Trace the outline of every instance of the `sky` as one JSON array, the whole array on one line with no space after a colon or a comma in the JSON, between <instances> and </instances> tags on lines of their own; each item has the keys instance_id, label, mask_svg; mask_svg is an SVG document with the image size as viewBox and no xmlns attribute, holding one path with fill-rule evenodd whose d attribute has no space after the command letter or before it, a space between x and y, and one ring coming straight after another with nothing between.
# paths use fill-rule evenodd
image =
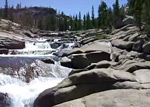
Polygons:
<instances>
[{"instance_id":1,"label":"sky","mask_svg":"<svg viewBox=\"0 0 150 107\"><path fill-rule=\"evenodd\" d=\"M73 15L71 16L78 14L80 10L82 15L82 16L88 12L91 14L92 8L92 6L94 6L95 14L96 18L97 16L98 6L99 6L102 0L14 0L8 0L8 4L11 6L12 5L16 6L17 3L22 3L20 4L24 7L25 6L29 7L30 6L38 6L47 7L51 7L57 10L58 11L62 12L62 11L67 15ZM111 7L113 3L114 4L116 0L103 0L104 1L106 2L109 7ZM121 6L127 3L127 0L119 0L120 4L120 6ZM0 0L0 7L4 7L5 1L6 0Z\"/></svg>"}]
</instances>

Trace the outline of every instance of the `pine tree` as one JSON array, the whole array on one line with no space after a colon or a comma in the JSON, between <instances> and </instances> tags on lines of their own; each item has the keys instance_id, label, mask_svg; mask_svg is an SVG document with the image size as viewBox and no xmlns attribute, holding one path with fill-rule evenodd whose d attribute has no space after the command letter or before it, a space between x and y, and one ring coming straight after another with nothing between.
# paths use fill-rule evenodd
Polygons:
<instances>
[{"instance_id":1,"label":"pine tree","mask_svg":"<svg viewBox=\"0 0 150 107\"><path fill-rule=\"evenodd\" d=\"M69 29L69 25L67 19L67 17L64 17L64 29L65 31Z\"/></svg>"},{"instance_id":2,"label":"pine tree","mask_svg":"<svg viewBox=\"0 0 150 107\"><path fill-rule=\"evenodd\" d=\"M13 4L11 8L9 8L9 13L8 18L10 21L14 21L14 15L13 14L14 8Z\"/></svg>"},{"instance_id":3,"label":"pine tree","mask_svg":"<svg viewBox=\"0 0 150 107\"><path fill-rule=\"evenodd\" d=\"M0 7L0 21L2 17L2 9Z\"/></svg>"},{"instance_id":4,"label":"pine tree","mask_svg":"<svg viewBox=\"0 0 150 107\"><path fill-rule=\"evenodd\" d=\"M52 25L51 30L54 31L57 29L56 17L52 16L51 19L51 23Z\"/></svg>"},{"instance_id":5,"label":"pine tree","mask_svg":"<svg viewBox=\"0 0 150 107\"><path fill-rule=\"evenodd\" d=\"M79 12L79 16L78 25L78 30L82 30L82 23L81 16L81 12Z\"/></svg>"},{"instance_id":6,"label":"pine tree","mask_svg":"<svg viewBox=\"0 0 150 107\"><path fill-rule=\"evenodd\" d=\"M83 20L83 27L85 31L86 29L86 15L84 15Z\"/></svg>"},{"instance_id":7,"label":"pine tree","mask_svg":"<svg viewBox=\"0 0 150 107\"><path fill-rule=\"evenodd\" d=\"M78 28L78 16L76 14L75 21L75 29L77 32Z\"/></svg>"},{"instance_id":8,"label":"pine tree","mask_svg":"<svg viewBox=\"0 0 150 107\"><path fill-rule=\"evenodd\" d=\"M141 0L137 0L135 1L134 10L134 16L136 20L136 23L140 30L141 30L141 20L142 22L141 18L143 6L142 2L144 1Z\"/></svg>"},{"instance_id":9,"label":"pine tree","mask_svg":"<svg viewBox=\"0 0 150 107\"><path fill-rule=\"evenodd\" d=\"M4 18L7 19L8 17L8 0L5 0L5 5L4 14Z\"/></svg>"},{"instance_id":10,"label":"pine tree","mask_svg":"<svg viewBox=\"0 0 150 107\"><path fill-rule=\"evenodd\" d=\"M100 7L99 5L98 15L99 13L98 20L98 27L104 29L106 29L107 24L106 26L107 11L107 4L103 1L102 0Z\"/></svg>"},{"instance_id":11,"label":"pine tree","mask_svg":"<svg viewBox=\"0 0 150 107\"><path fill-rule=\"evenodd\" d=\"M106 22L107 27L111 32L112 28L113 17L113 13L110 7L107 11L107 15Z\"/></svg>"},{"instance_id":12,"label":"pine tree","mask_svg":"<svg viewBox=\"0 0 150 107\"><path fill-rule=\"evenodd\" d=\"M38 21L38 26L37 26L40 30L44 30L45 28L44 21L44 17L42 15Z\"/></svg>"},{"instance_id":13,"label":"pine tree","mask_svg":"<svg viewBox=\"0 0 150 107\"><path fill-rule=\"evenodd\" d=\"M70 23L71 29L73 32L74 28L74 15L73 17L71 15Z\"/></svg>"},{"instance_id":14,"label":"pine tree","mask_svg":"<svg viewBox=\"0 0 150 107\"><path fill-rule=\"evenodd\" d=\"M134 11L135 1L137 0L128 0L128 8L129 6L128 13L129 15L133 15Z\"/></svg>"},{"instance_id":15,"label":"pine tree","mask_svg":"<svg viewBox=\"0 0 150 107\"><path fill-rule=\"evenodd\" d=\"M143 17L142 18L145 23L145 30L149 38L150 36L150 0L145 0L144 4L143 13Z\"/></svg>"},{"instance_id":16,"label":"pine tree","mask_svg":"<svg viewBox=\"0 0 150 107\"><path fill-rule=\"evenodd\" d=\"M92 22L93 28L97 27L95 25L95 17L94 10L94 6L92 6Z\"/></svg>"},{"instance_id":17,"label":"pine tree","mask_svg":"<svg viewBox=\"0 0 150 107\"><path fill-rule=\"evenodd\" d=\"M86 29L91 29L92 27L91 19L90 18L90 14L88 12L87 17L87 22L86 26L87 24Z\"/></svg>"},{"instance_id":18,"label":"pine tree","mask_svg":"<svg viewBox=\"0 0 150 107\"><path fill-rule=\"evenodd\" d=\"M64 24L64 19L63 18L59 18L59 31L64 31L64 27L65 29Z\"/></svg>"},{"instance_id":19,"label":"pine tree","mask_svg":"<svg viewBox=\"0 0 150 107\"><path fill-rule=\"evenodd\" d=\"M114 17L116 19L120 18L120 11L119 0L116 0L115 4L113 5Z\"/></svg>"}]
</instances>

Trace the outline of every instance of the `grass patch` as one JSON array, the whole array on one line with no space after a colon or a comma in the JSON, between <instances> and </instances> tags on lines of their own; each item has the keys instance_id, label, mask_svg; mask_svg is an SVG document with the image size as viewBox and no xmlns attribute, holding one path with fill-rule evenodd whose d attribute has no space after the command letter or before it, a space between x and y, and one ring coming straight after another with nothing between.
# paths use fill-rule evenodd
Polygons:
<instances>
[{"instance_id":1,"label":"grass patch","mask_svg":"<svg viewBox=\"0 0 150 107\"><path fill-rule=\"evenodd\" d=\"M95 38L97 40L104 39L108 39L108 36L104 34L102 35L96 35Z\"/></svg>"}]
</instances>

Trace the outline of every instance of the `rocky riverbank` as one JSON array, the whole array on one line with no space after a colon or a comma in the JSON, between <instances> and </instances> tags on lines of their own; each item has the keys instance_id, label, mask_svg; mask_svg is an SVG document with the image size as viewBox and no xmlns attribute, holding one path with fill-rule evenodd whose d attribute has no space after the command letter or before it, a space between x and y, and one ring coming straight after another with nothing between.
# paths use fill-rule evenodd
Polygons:
<instances>
[{"instance_id":1,"label":"rocky riverbank","mask_svg":"<svg viewBox=\"0 0 150 107\"><path fill-rule=\"evenodd\" d=\"M112 32L111 34L107 35L110 39L104 40L94 40L94 36L93 38L85 36L86 40L84 39L79 39L84 43L85 41L89 41L84 44L81 44L81 48L74 49L70 52L65 54L61 61L61 64L74 69L72 71L67 78L63 80L60 84L53 88L48 89L41 93L35 101L34 107L52 107L50 106L59 107L86 107L106 106L117 107L125 107L129 106L136 107L148 107L150 103L149 101L150 99L149 95L150 91L150 81L149 77L150 75L149 52L149 39L146 35L142 34L136 26L132 25L127 25L123 27ZM104 36L104 33L100 34Z\"/></svg>"},{"instance_id":2,"label":"rocky riverbank","mask_svg":"<svg viewBox=\"0 0 150 107\"><path fill-rule=\"evenodd\" d=\"M41 92L34 102L34 107L71 107L69 106L78 107L97 107L95 106L105 107L109 106L114 107L125 107L129 106L136 107L148 107L150 103L149 101L150 99L149 95L150 91L150 78L149 80L150 72L150 48L149 50L150 42L149 44L150 39L145 34L140 32L138 28L132 24L127 24L123 27L115 30L111 33L105 31L92 29L91 30L74 32L76 31L57 32L43 31L32 29L31 30L20 28L19 25L13 23L13 29L10 31L6 31L5 25L7 25L5 19L1 25L2 30L0 32L0 51L1 55L0 66L0 73L5 74L10 76L9 80L12 76L14 81L22 81L26 82L30 84L33 80L39 77L66 78L56 86L47 90L48 86L45 91ZM0 106L5 107L10 107L12 99L10 101L9 94L0 93ZM3 85L5 81L1 81L0 85ZM34 50L32 49L33 47L38 49ZM70 72L71 68L73 70Z\"/></svg>"}]
</instances>

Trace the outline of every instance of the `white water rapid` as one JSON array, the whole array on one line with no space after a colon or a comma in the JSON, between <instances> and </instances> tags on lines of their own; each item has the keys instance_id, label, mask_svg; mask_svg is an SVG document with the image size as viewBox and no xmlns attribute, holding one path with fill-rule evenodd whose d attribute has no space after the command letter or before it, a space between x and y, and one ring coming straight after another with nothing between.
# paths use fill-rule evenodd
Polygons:
<instances>
[{"instance_id":1,"label":"white water rapid","mask_svg":"<svg viewBox=\"0 0 150 107\"><path fill-rule=\"evenodd\" d=\"M33 107L33 105L34 101L39 94L46 89L51 88L55 86L59 83L68 75L71 70L71 69L63 67L58 62L53 65L52 66L51 68L53 72L52 72L54 76L52 77L40 77L40 76L34 79L29 83L24 82L18 79L12 77L12 76L1 73L0 74L0 92L5 93L9 94L8 95L11 99L11 103L10 107ZM10 50L10 51L9 55L0 55L0 60L5 60L4 62L8 62L6 60L9 62L11 58L12 58L14 62L14 56L16 59L21 57L24 62L26 58L37 58L42 57L46 58L50 56L55 56L51 53L53 52L57 52L61 54L65 51L63 50L71 50L74 45L74 43L65 43L66 47L65 48L63 44L56 49L52 49L50 45L50 43L45 40L41 39L40 39L36 41L38 42L28 41L26 43L26 47L25 49L17 50ZM56 42L58 41L53 41ZM2 62L3 64L3 61L1 61ZM0 67L2 66L1 64Z\"/></svg>"},{"instance_id":2,"label":"white water rapid","mask_svg":"<svg viewBox=\"0 0 150 107\"><path fill-rule=\"evenodd\" d=\"M46 89L56 86L59 82L61 82L63 78L48 78L40 77L35 79L29 83L26 83L22 81L3 74L0 74L0 84L1 84L0 88L0 92L7 93L8 93L8 94L11 99L11 106L9 107L32 107L33 105L34 100L35 100L39 93L40 93Z\"/></svg>"}]
</instances>

